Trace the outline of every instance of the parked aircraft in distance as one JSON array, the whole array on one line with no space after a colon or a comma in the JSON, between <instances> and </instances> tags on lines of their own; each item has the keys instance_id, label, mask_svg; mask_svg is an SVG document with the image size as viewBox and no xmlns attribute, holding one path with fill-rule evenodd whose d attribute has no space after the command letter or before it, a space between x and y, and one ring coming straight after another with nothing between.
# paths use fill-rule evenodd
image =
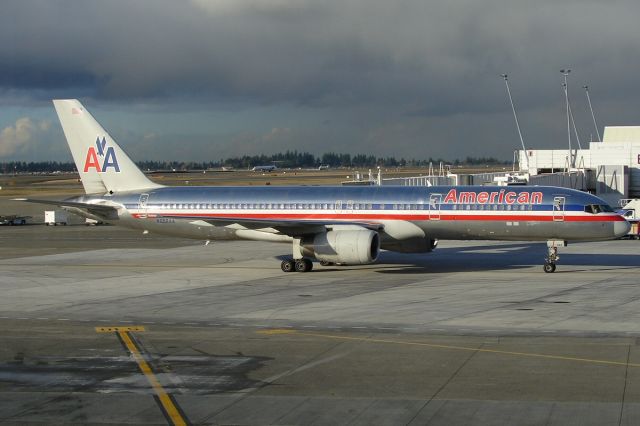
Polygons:
<instances>
[{"instance_id":1,"label":"parked aircraft in distance","mask_svg":"<svg viewBox=\"0 0 640 426\"><path fill-rule=\"evenodd\" d=\"M269 172L277 170L279 168L275 165L262 165L260 166L256 166L251 169L252 171L257 172Z\"/></svg>"},{"instance_id":2,"label":"parked aircraft in distance","mask_svg":"<svg viewBox=\"0 0 640 426\"><path fill-rule=\"evenodd\" d=\"M281 270L305 272L312 269L312 259L319 260L321 264L367 264L375 262L381 249L406 253L426 253L436 248L439 239L473 239L535 241L547 241L548 253L544 263L544 272L555 272L557 259L557 249L568 241L590 241L611 239L626 235L630 225L601 199L589 194L565 188L529 186L505 187L464 186L398 187L383 186L311 187L167 187L150 181L77 100L53 100L54 104L83 184L86 194L61 201L39 200L23 200L55 205L82 216L131 228L198 239L240 239L289 243L292 247L292 257L281 262Z\"/></svg>"}]
</instances>

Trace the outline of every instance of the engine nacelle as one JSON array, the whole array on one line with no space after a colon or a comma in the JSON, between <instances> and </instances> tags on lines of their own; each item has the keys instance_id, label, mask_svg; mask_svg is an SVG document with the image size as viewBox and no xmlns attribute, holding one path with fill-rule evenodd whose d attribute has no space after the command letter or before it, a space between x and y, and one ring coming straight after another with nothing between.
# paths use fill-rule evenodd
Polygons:
<instances>
[{"instance_id":1,"label":"engine nacelle","mask_svg":"<svg viewBox=\"0 0 640 426\"><path fill-rule=\"evenodd\" d=\"M329 231L325 233L321 233L307 239L302 239L300 248L302 254L307 257L314 257L321 261L344 264L369 264L375 262L378 256L380 249L380 238L378 233L374 231L362 229L363 230L345 230Z\"/></svg>"}]
</instances>

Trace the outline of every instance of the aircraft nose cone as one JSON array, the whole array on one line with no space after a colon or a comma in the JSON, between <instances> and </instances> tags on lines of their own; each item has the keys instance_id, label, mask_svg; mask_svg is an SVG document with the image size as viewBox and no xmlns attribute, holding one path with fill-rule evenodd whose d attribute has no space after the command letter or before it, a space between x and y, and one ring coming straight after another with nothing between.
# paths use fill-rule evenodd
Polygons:
<instances>
[{"instance_id":1,"label":"aircraft nose cone","mask_svg":"<svg viewBox=\"0 0 640 426\"><path fill-rule=\"evenodd\" d=\"M614 222L614 226L613 229L616 239L625 235L629 232L631 228L631 224L626 220L622 220L624 221L618 221Z\"/></svg>"}]
</instances>

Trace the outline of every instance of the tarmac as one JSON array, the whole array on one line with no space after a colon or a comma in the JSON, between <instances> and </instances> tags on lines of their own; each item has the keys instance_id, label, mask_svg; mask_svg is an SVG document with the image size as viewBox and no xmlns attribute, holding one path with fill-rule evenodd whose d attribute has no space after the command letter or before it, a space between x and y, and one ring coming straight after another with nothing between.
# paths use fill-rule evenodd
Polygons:
<instances>
[{"instance_id":1,"label":"tarmac","mask_svg":"<svg viewBox=\"0 0 640 426\"><path fill-rule=\"evenodd\" d=\"M280 259L289 254L289 245L251 242L202 242L144 234L111 226L53 226L33 225L0 228L0 424L257 424L566 425L635 425L640 421L640 272L639 241L621 241L572 244L561 250L557 273L546 274L541 270L546 248L545 243L466 241L442 241L432 254L406 255L383 252L378 263L364 266L322 267L316 264L310 273L284 273L279 268Z\"/></svg>"}]
</instances>

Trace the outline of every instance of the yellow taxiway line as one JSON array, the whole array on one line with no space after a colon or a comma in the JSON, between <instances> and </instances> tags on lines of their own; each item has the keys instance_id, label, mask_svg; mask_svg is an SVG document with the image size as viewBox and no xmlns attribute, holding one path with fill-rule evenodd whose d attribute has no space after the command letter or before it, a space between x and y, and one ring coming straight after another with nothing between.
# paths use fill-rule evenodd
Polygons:
<instances>
[{"instance_id":1,"label":"yellow taxiway line","mask_svg":"<svg viewBox=\"0 0 640 426\"><path fill-rule=\"evenodd\" d=\"M127 326L123 327L95 327L96 332L101 333L115 332L119 337L138 365L140 369L147 379L155 393L167 419L172 425L179 426L186 426L188 423L169 394L165 391L149 365L132 339L129 333L136 331L138 332L146 330L141 326Z\"/></svg>"}]
</instances>

